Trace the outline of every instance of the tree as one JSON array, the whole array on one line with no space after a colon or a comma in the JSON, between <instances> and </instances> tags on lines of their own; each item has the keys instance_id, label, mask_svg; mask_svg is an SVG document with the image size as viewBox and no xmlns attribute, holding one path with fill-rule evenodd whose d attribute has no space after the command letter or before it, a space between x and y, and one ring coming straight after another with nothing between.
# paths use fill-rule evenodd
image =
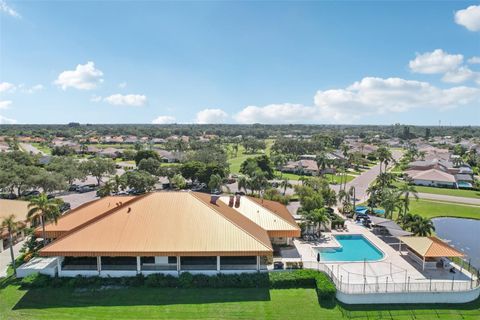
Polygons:
<instances>
[{"instance_id":1,"label":"tree","mask_svg":"<svg viewBox=\"0 0 480 320\"><path fill-rule=\"evenodd\" d=\"M181 189L185 188L186 184L185 178L180 174L175 174L172 179L172 182L176 189Z\"/></svg>"},{"instance_id":2,"label":"tree","mask_svg":"<svg viewBox=\"0 0 480 320\"><path fill-rule=\"evenodd\" d=\"M329 166L329 162L325 152L320 152L322 153L317 154L315 159L317 164L318 170L318 175L322 175L325 173L325 169Z\"/></svg>"},{"instance_id":3,"label":"tree","mask_svg":"<svg viewBox=\"0 0 480 320\"><path fill-rule=\"evenodd\" d=\"M11 214L3 219L1 223L1 226L7 230L9 237L9 242L11 261L12 267L14 271L15 277L16 275L16 269L15 258L13 248L14 245L13 240L13 233L14 233L18 232L21 228L23 226L19 223L15 221L15 215Z\"/></svg>"},{"instance_id":4,"label":"tree","mask_svg":"<svg viewBox=\"0 0 480 320\"><path fill-rule=\"evenodd\" d=\"M381 196L380 204L385 210L385 217L391 219L393 216L393 214L396 209L400 209L402 205L402 203L400 199L400 193L394 190L390 189L385 189L382 193L382 198Z\"/></svg>"},{"instance_id":5,"label":"tree","mask_svg":"<svg viewBox=\"0 0 480 320\"><path fill-rule=\"evenodd\" d=\"M87 176L84 171L80 169L79 163L76 159L69 157L53 157L50 163L46 167L47 171L52 171L60 174L65 177L65 179L70 186L75 179L83 179Z\"/></svg>"},{"instance_id":6,"label":"tree","mask_svg":"<svg viewBox=\"0 0 480 320\"><path fill-rule=\"evenodd\" d=\"M46 193L41 193L40 195L31 199L28 205L29 210L27 214L27 219L31 220L39 217L42 228L42 234L44 247L46 245L45 226L45 222L49 220L54 220L56 223L60 213L59 205L60 206L63 200L54 198L50 199L47 197Z\"/></svg>"},{"instance_id":7,"label":"tree","mask_svg":"<svg viewBox=\"0 0 480 320\"><path fill-rule=\"evenodd\" d=\"M66 190L67 186L65 178L62 174L55 172L49 172L43 169L42 169L34 176L30 177L31 184L37 186L35 187L41 188L44 193L48 193L59 190Z\"/></svg>"},{"instance_id":8,"label":"tree","mask_svg":"<svg viewBox=\"0 0 480 320\"><path fill-rule=\"evenodd\" d=\"M245 193L248 193L248 189L247 191L248 185L248 180L246 176L239 176L237 180L237 186L239 191L241 191L243 188L245 191Z\"/></svg>"},{"instance_id":9,"label":"tree","mask_svg":"<svg viewBox=\"0 0 480 320\"><path fill-rule=\"evenodd\" d=\"M138 166L141 160L144 159L154 158L155 160L160 161L160 157L159 157L158 153L153 150L139 150L136 154L134 158L136 165Z\"/></svg>"},{"instance_id":10,"label":"tree","mask_svg":"<svg viewBox=\"0 0 480 320\"><path fill-rule=\"evenodd\" d=\"M116 172L115 165L114 161L111 159L107 159L97 157L86 161L81 164L81 167L84 172L91 175L95 177L97 181L98 187L102 181L103 175L111 175Z\"/></svg>"},{"instance_id":11,"label":"tree","mask_svg":"<svg viewBox=\"0 0 480 320\"><path fill-rule=\"evenodd\" d=\"M268 156L262 155L254 158L248 158L242 163L240 168L240 172L246 175L251 176L259 169L262 171L267 179L272 179L274 176L274 172L273 165Z\"/></svg>"},{"instance_id":12,"label":"tree","mask_svg":"<svg viewBox=\"0 0 480 320\"><path fill-rule=\"evenodd\" d=\"M410 231L416 236L428 236L432 234L435 230L433 223L430 218L425 218L417 214L415 214L412 220L408 224Z\"/></svg>"},{"instance_id":13,"label":"tree","mask_svg":"<svg viewBox=\"0 0 480 320\"><path fill-rule=\"evenodd\" d=\"M382 164L386 165L385 166L385 171L387 170L388 164L391 161L393 161L393 157L391 151L385 147L381 146L383 147L379 147L376 152L377 153L377 157L380 163L380 173L382 173Z\"/></svg>"},{"instance_id":14,"label":"tree","mask_svg":"<svg viewBox=\"0 0 480 320\"><path fill-rule=\"evenodd\" d=\"M403 208L402 213L403 215L407 214L409 210L410 198L411 194L417 201L418 199L418 193L416 189L413 185L411 185L404 183L398 188L403 204Z\"/></svg>"},{"instance_id":15,"label":"tree","mask_svg":"<svg viewBox=\"0 0 480 320\"><path fill-rule=\"evenodd\" d=\"M140 193L148 192L153 190L158 179L145 171L137 170L131 170L133 171L128 171L123 174L120 178L123 182L124 185Z\"/></svg>"},{"instance_id":16,"label":"tree","mask_svg":"<svg viewBox=\"0 0 480 320\"><path fill-rule=\"evenodd\" d=\"M308 223L311 224L315 225L319 236L321 235L320 230L321 230L321 226L327 224L330 220L330 218L326 209L324 208L318 208L311 211L306 212L304 215L305 218Z\"/></svg>"},{"instance_id":17,"label":"tree","mask_svg":"<svg viewBox=\"0 0 480 320\"><path fill-rule=\"evenodd\" d=\"M158 176L160 171L161 163L161 162L154 158L141 159L138 165L138 170L144 171L150 173L151 175Z\"/></svg>"},{"instance_id":18,"label":"tree","mask_svg":"<svg viewBox=\"0 0 480 320\"><path fill-rule=\"evenodd\" d=\"M291 188L292 186L292 185L288 179L289 178L284 178L280 183L280 187L283 188L283 195L285 196L287 188Z\"/></svg>"},{"instance_id":19,"label":"tree","mask_svg":"<svg viewBox=\"0 0 480 320\"><path fill-rule=\"evenodd\" d=\"M213 174L212 176L211 174L210 180L208 184L209 189L213 191L214 190L221 190L221 187L223 183L223 180L221 176L217 174Z\"/></svg>"}]
</instances>

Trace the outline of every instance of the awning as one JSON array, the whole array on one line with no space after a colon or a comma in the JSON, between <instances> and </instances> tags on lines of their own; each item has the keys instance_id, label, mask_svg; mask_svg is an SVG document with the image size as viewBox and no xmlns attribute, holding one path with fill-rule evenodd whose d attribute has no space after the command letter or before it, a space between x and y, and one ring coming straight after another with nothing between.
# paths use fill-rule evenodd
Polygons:
<instances>
[{"instance_id":1,"label":"awning","mask_svg":"<svg viewBox=\"0 0 480 320\"><path fill-rule=\"evenodd\" d=\"M450 246L441 240L435 237L400 237L399 240L407 245L411 249L417 253L424 258L452 257L462 257L465 255L463 253Z\"/></svg>"},{"instance_id":2,"label":"awning","mask_svg":"<svg viewBox=\"0 0 480 320\"><path fill-rule=\"evenodd\" d=\"M396 223L392 220L384 218L374 216L370 216L370 218L373 224L384 228L387 229L390 234L395 237L400 237L412 235L412 233L404 230Z\"/></svg>"}]
</instances>

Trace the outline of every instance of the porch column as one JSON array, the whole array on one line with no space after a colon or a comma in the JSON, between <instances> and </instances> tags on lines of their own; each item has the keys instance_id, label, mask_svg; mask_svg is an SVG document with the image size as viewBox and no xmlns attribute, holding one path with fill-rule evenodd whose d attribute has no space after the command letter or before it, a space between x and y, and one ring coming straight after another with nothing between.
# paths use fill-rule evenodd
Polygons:
<instances>
[{"instance_id":1,"label":"porch column","mask_svg":"<svg viewBox=\"0 0 480 320\"><path fill-rule=\"evenodd\" d=\"M177 271L180 272L181 270L181 263L180 259L181 260L180 256L177 256Z\"/></svg>"},{"instance_id":2,"label":"porch column","mask_svg":"<svg viewBox=\"0 0 480 320\"><path fill-rule=\"evenodd\" d=\"M217 256L217 272L220 272L221 268L220 260L220 256Z\"/></svg>"},{"instance_id":3,"label":"porch column","mask_svg":"<svg viewBox=\"0 0 480 320\"><path fill-rule=\"evenodd\" d=\"M4 247L3 240L4 239L0 238L0 252L2 252Z\"/></svg>"},{"instance_id":4,"label":"porch column","mask_svg":"<svg viewBox=\"0 0 480 320\"><path fill-rule=\"evenodd\" d=\"M259 271L260 271L260 256L256 256L256 270Z\"/></svg>"},{"instance_id":5,"label":"porch column","mask_svg":"<svg viewBox=\"0 0 480 320\"><path fill-rule=\"evenodd\" d=\"M62 257L57 257L57 268L58 276L61 276L61 269L62 261Z\"/></svg>"},{"instance_id":6,"label":"porch column","mask_svg":"<svg viewBox=\"0 0 480 320\"><path fill-rule=\"evenodd\" d=\"M140 256L138 256L136 257L137 267L137 274L140 274L141 272L141 260Z\"/></svg>"},{"instance_id":7,"label":"porch column","mask_svg":"<svg viewBox=\"0 0 480 320\"><path fill-rule=\"evenodd\" d=\"M100 275L101 269L101 257L99 256L97 256L97 270L99 273Z\"/></svg>"},{"instance_id":8,"label":"porch column","mask_svg":"<svg viewBox=\"0 0 480 320\"><path fill-rule=\"evenodd\" d=\"M423 257L422 260L422 272L425 268L425 257Z\"/></svg>"}]
</instances>

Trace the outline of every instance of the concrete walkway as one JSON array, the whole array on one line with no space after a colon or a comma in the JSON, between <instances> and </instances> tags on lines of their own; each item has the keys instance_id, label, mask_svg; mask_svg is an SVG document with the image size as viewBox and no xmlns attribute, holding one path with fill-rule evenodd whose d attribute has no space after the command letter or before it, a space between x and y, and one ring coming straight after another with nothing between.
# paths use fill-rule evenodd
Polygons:
<instances>
[{"instance_id":1,"label":"concrete walkway","mask_svg":"<svg viewBox=\"0 0 480 320\"><path fill-rule=\"evenodd\" d=\"M454 196L424 193L418 193L419 198L424 199L437 201L448 202L459 203L464 204L475 205L480 206L480 198L471 198Z\"/></svg>"},{"instance_id":2,"label":"concrete walkway","mask_svg":"<svg viewBox=\"0 0 480 320\"><path fill-rule=\"evenodd\" d=\"M8 248L1 252L0 253L0 278L2 277L6 277L7 273L7 269L10 263L11 263L10 248ZM19 252L23 245L24 241L22 241L14 245L14 253L16 259L18 257L20 252Z\"/></svg>"}]
</instances>

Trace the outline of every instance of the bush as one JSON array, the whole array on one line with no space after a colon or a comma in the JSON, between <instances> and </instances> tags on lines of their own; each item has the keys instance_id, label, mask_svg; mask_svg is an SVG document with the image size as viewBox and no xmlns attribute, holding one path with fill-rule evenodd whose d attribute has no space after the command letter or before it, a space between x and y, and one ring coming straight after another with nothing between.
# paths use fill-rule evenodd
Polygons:
<instances>
[{"instance_id":1,"label":"bush","mask_svg":"<svg viewBox=\"0 0 480 320\"><path fill-rule=\"evenodd\" d=\"M336 288L335 286L327 276L326 274L322 273L317 273L316 278L315 276L317 296L319 300L329 300L333 301L335 297L336 292Z\"/></svg>"},{"instance_id":2,"label":"bush","mask_svg":"<svg viewBox=\"0 0 480 320\"><path fill-rule=\"evenodd\" d=\"M24 278L21 281L21 286L25 288L39 288L46 287L50 284L51 280L50 276L40 274L38 273L34 273Z\"/></svg>"}]
</instances>

